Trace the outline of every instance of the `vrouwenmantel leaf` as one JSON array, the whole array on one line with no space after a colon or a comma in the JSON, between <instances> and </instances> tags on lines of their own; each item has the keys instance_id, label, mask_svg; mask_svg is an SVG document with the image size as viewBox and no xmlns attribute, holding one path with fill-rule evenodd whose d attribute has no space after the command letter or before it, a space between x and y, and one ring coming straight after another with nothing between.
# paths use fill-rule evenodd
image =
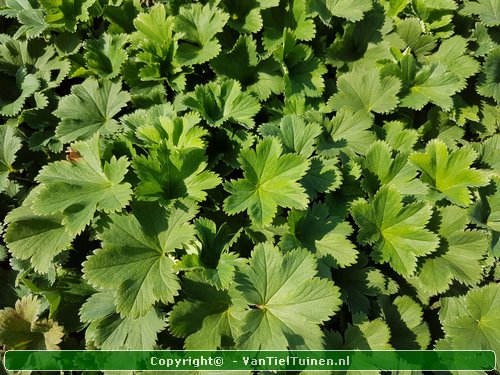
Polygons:
<instances>
[{"instance_id":1,"label":"vrouwenmantel leaf","mask_svg":"<svg viewBox=\"0 0 500 375\"><path fill-rule=\"evenodd\" d=\"M74 160L56 161L45 166L37 177L37 181L41 183L38 193L34 199L32 207L36 214L49 215L59 213L63 214L63 224L70 233L79 233L90 223L96 211L112 212L121 210L130 201L131 193L130 183L122 182L129 164L125 156L118 159L114 157L108 162L102 163L98 137L96 133L90 140L73 143L70 150L78 156Z\"/></svg>"},{"instance_id":2,"label":"vrouwenmantel leaf","mask_svg":"<svg viewBox=\"0 0 500 375\"><path fill-rule=\"evenodd\" d=\"M231 194L224 202L225 210L230 214L236 213L247 210L250 217L253 222L260 225L265 225L270 223L275 215L278 206L301 209L306 207L308 198L298 181L303 176L307 170L309 163L304 156L289 154L282 155L282 147L279 141L273 137L269 137L258 144L255 150L242 150L238 159L244 172L244 178L228 182L224 188Z\"/></svg>"},{"instance_id":3,"label":"vrouwenmantel leaf","mask_svg":"<svg viewBox=\"0 0 500 375\"><path fill-rule=\"evenodd\" d=\"M8 349L156 350L323 349L423 350L444 349L494 350L500 359L498 293L500 271L500 0L115 0L0 0L0 347Z\"/></svg>"},{"instance_id":4,"label":"vrouwenmantel leaf","mask_svg":"<svg viewBox=\"0 0 500 375\"><path fill-rule=\"evenodd\" d=\"M83 267L84 276L89 283L99 288L115 289L116 309L122 316L136 318L144 316L155 302L160 301L166 304L172 302L180 287L178 278L174 269L175 251L191 241L194 236L194 228L189 222L193 217L196 211L196 207L190 203L179 202L167 209L155 204L137 204L132 214L111 214L109 225L104 223L98 235L102 243L102 248L97 250L84 262Z\"/></svg>"},{"instance_id":5,"label":"vrouwenmantel leaf","mask_svg":"<svg viewBox=\"0 0 500 375\"><path fill-rule=\"evenodd\" d=\"M302 249L297 249L283 255L279 249L269 244L258 244L255 249L248 265L241 268L236 277L236 287L241 293L246 303L255 308L247 311L243 319L242 335L237 339L237 347L241 349L275 349L284 350L288 347L292 349L323 349L323 338L319 325L336 312L340 306L339 289L326 279L320 279L317 275L317 264L314 257L308 252Z\"/></svg>"}]
</instances>

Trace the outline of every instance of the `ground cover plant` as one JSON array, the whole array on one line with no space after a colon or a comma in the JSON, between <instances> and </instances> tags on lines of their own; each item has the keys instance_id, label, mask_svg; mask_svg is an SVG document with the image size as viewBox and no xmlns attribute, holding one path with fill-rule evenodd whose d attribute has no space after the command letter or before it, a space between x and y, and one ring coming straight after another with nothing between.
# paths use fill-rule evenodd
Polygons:
<instances>
[{"instance_id":1,"label":"ground cover plant","mask_svg":"<svg viewBox=\"0 0 500 375\"><path fill-rule=\"evenodd\" d=\"M500 203L500 0L237 0L189 1L81 0L0 0L0 286L0 343L4 349L261 349L493 349L500 356Z\"/></svg>"}]
</instances>

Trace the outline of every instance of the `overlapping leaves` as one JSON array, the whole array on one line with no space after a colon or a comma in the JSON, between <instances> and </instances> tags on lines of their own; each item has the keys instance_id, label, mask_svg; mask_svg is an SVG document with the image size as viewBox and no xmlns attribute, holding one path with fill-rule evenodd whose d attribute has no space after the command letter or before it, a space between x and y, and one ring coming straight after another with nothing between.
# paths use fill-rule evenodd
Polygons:
<instances>
[{"instance_id":1,"label":"overlapping leaves","mask_svg":"<svg viewBox=\"0 0 500 375\"><path fill-rule=\"evenodd\" d=\"M498 151L500 120L499 4L491 0L378 1L364 0L235 0L188 1L0 0L0 235L0 308L0 344L9 349L56 348L121 349L450 349L498 349L498 258L500 251Z\"/></svg>"}]
</instances>

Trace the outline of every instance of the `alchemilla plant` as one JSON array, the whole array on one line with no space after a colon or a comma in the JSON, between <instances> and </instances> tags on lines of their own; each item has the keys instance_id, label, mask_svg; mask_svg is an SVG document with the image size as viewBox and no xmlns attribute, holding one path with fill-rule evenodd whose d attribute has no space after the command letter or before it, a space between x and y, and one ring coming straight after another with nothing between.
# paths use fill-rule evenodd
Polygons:
<instances>
[{"instance_id":1,"label":"alchemilla plant","mask_svg":"<svg viewBox=\"0 0 500 375\"><path fill-rule=\"evenodd\" d=\"M142 3L137 0L0 0L0 279L0 344L7 349L492 349L500 356L500 134L500 0L164 0Z\"/></svg>"}]
</instances>

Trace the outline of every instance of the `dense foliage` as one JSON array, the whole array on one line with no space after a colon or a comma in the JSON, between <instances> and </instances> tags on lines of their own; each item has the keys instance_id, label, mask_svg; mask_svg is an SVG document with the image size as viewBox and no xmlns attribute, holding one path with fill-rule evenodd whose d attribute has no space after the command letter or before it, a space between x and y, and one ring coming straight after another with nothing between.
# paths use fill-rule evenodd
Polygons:
<instances>
[{"instance_id":1,"label":"dense foliage","mask_svg":"<svg viewBox=\"0 0 500 375\"><path fill-rule=\"evenodd\" d=\"M500 0L178 0L141 2L134 0L0 0L0 224L0 286L0 343L7 349L43 348L132 349L169 348L314 349L494 349L500 356L500 134Z\"/></svg>"}]
</instances>

